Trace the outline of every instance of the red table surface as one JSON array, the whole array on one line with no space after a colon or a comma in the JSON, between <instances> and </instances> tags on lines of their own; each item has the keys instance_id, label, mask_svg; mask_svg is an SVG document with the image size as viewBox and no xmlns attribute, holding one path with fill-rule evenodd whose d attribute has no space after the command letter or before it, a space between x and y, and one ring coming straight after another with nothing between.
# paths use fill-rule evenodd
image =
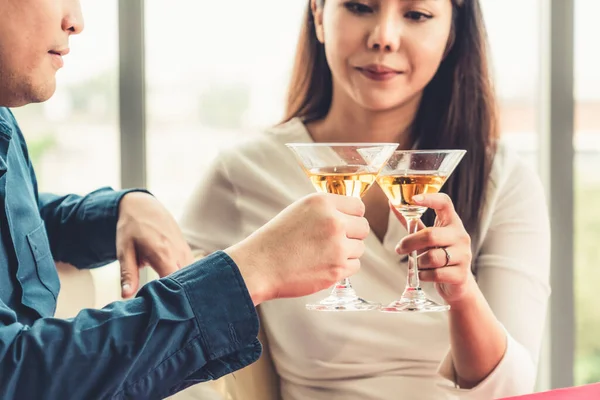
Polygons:
<instances>
[{"instance_id":1,"label":"red table surface","mask_svg":"<svg viewBox=\"0 0 600 400\"><path fill-rule=\"evenodd\" d=\"M553 390L552 391L544 392L521 396L506 398L500 400L576 400L600 400L600 383L587 385Z\"/></svg>"}]
</instances>

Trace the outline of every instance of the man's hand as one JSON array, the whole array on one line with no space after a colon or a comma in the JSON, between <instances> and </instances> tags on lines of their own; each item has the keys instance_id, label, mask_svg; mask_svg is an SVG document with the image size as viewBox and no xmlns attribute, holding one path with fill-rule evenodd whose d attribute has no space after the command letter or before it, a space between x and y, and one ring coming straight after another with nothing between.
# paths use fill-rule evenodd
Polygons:
<instances>
[{"instance_id":1,"label":"man's hand","mask_svg":"<svg viewBox=\"0 0 600 400\"><path fill-rule=\"evenodd\" d=\"M359 258L364 253L365 247L363 242L370 230L367 220L363 216L366 208L360 199L329 194L314 194L297 201L245 240L225 250L239 267L255 305L274 298L295 297L307 295L328 288L336 282L357 272L360 266Z\"/></svg>"},{"instance_id":2,"label":"man's hand","mask_svg":"<svg viewBox=\"0 0 600 400\"><path fill-rule=\"evenodd\" d=\"M129 298L138 291L139 281L139 269L148 266L152 267L160 277L166 276L191 263L193 259L191 252L175 220L162 204L149 194L141 192L131 192L122 198L119 207L116 242L118 259L121 265L121 275L122 297Z\"/></svg>"}]
</instances>

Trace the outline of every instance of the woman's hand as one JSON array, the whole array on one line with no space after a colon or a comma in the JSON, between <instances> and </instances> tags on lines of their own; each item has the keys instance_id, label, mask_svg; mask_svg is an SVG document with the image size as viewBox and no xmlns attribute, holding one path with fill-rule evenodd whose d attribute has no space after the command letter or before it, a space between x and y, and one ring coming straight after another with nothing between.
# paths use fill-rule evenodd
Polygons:
<instances>
[{"instance_id":1,"label":"woman's hand","mask_svg":"<svg viewBox=\"0 0 600 400\"><path fill-rule=\"evenodd\" d=\"M407 236L400 241L395 250L400 254L408 254L414 250L420 254L418 259L419 277L424 282L434 282L439 293L448 304L456 303L472 295L477 288L471 269L472 254L471 247L471 239L455 209L451 200L446 194L437 193L412 197L415 205L431 208L436 212L436 219L433 227L425 227L422 223L418 232ZM396 209L392 207L398 218L406 225L404 219Z\"/></svg>"}]
</instances>

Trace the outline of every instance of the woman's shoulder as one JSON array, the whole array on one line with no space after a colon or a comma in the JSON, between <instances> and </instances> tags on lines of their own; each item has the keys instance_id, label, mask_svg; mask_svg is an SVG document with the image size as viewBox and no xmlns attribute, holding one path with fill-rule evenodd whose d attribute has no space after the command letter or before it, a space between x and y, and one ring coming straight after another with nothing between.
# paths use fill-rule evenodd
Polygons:
<instances>
[{"instance_id":1,"label":"woman's shoulder","mask_svg":"<svg viewBox=\"0 0 600 400\"><path fill-rule=\"evenodd\" d=\"M489 178L489 185L491 190L498 191L507 185L533 184L541 186L541 181L534 167L535 155L522 152L518 152L513 148L501 141L497 147L494 155Z\"/></svg>"},{"instance_id":2,"label":"woman's shoulder","mask_svg":"<svg viewBox=\"0 0 600 400\"><path fill-rule=\"evenodd\" d=\"M283 123L250 133L248 136L225 147L222 152L229 155L242 156L248 156L256 153L261 154L267 152L273 155L289 151L285 146L286 143L297 142L310 142L310 137L303 122L298 118L294 118L289 121Z\"/></svg>"},{"instance_id":3,"label":"woman's shoulder","mask_svg":"<svg viewBox=\"0 0 600 400\"><path fill-rule=\"evenodd\" d=\"M535 168L535 154L520 153L504 143L500 143L497 148L494 156L487 186L484 205L481 211L479 229L477 234L478 238L473 241L474 254L478 254L488 235L490 227L494 225L499 226L508 221L514 221L516 217L523 218L520 223L529 223L536 227L541 233L547 229L547 222L546 197L543 185L538 173Z\"/></svg>"},{"instance_id":4,"label":"woman's shoulder","mask_svg":"<svg viewBox=\"0 0 600 400\"><path fill-rule=\"evenodd\" d=\"M240 140L222 147L217 156L215 162L216 167L224 171L227 175L248 178L252 176L263 178L265 174L287 176L299 169L297 162L291 150L286 147L285 143L300 142L310 142L311 138L302 121L297 118L284 123L251 133Z\"/></svg>"}]
</instances>

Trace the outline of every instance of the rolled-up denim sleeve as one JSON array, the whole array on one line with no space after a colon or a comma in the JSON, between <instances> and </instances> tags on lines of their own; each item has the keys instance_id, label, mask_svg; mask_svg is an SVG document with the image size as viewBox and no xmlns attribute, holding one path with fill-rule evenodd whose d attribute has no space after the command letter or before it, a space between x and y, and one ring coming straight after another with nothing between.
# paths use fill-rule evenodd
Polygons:
<instances>
[{"instance_id":1,"label":"rolled-up denim sleeve","mask_svg":"<svg viewBox=\"0 0 600 400\"><path fill-rule=\"evenodd\" d=\"M217 378L247 365L258 359L262 348L257 340L258 319L251 299L237 266L224 252L217 252L165 278L147 284L133 300L114 303L100 310L83 310L74 318L66 320L44 317L29 327L18 323L2 324L12 313L7 306L0 303L0 399L85 399L157 399L166 397L193 384Z\"/></svg>"},{"instance_id":2,"label":"rolled-up denim sleeve","mask_svg":"<svg viewBox=\"0 0 600 400\"><path fill-rule=\"evenodd\" d=\"M115 191L107 187L95 191L85 196L81 196L72 194L61 196L48 193L40 193L38 201L39 210L46 227L54 260L69 263L79 268L94 268L116 260L116 229L119 203L126 194L135 191L147 191L138 189Z\"/></svg>"}]
</instances>

